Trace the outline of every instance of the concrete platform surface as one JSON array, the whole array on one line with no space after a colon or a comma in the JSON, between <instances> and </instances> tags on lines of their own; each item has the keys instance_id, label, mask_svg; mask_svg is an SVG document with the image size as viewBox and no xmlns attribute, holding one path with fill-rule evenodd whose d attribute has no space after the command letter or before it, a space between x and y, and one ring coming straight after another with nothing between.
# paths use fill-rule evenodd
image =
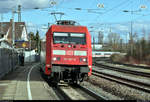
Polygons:
<instances>
[{"instance_id":1,"label":"concrete platform surface","mask_svg":"<svg viewBox=\"0 0 150 102\"><path fill-rule=\"evenodd\" d=\"M25 66L20 66L14 70L15 71L9 73L4 77L1 79L0 80L0 100L59 100L59 99L51 87L45 82L41 76L39 69L39 63L26 63Z\"/></svg>"}]
</instances>

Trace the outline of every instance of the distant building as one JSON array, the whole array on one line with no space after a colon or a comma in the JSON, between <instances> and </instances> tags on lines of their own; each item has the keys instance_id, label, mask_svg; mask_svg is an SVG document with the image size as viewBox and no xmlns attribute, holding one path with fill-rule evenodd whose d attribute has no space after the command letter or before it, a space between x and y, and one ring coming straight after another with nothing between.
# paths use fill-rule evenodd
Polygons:
<instances>
[{"instance_id":1,"label":"distant building","mask_svg":"<svg viewBox=\"0 0 150 102\"><path fill-rule=\"evenodd\" d=\"M30 45L30 41L16 41L15 44L16 46L14 47L19 48L24 48L29 50L32 49L30 50L35 50L36 48L36 42L34 41L32 41Z\"/></svg>"},{"instance_id":2,"label":"distant building","mask_svg":"<svg viewBox=\"0 0 150 102\"><path fill-rule=\"evenodd\" d=\"M24 43L25 46L29 46L27 45L28 43L26 42L30 41L28 39L27 31L26 27L25 22L15 22L15 28L14 26L15 30L15 47L17 48L24 47L19 45L21 45ZM2 41L2 40L9 43L10 44L12 44L13 40L12 39L12 20L11 18L10 22L0 22L0 41ZM20 43L18 43L19 41ZM21 42L22 44L20 44Z\"/></svg>"},{"instance_id":3,"label":"distant building","mask_svg":"<svg viewBox=\"0 0 150 102\"><path fill-rule=\"evenodd\" d=\"M122 54L120 52L116 52L104 51L92 51L92 55L93 59L95 57L109 57L113 54Z\"/></svg>"},{"instance_id":4,"label":"distant building","mask_svg":"<svg viewBox=\"0 0 150 102\"><path fill-rule=\"evenodd\" d=\"M102 44L92 44L92 49L95 50L101 50L103 46Z\"/></svg>"}]
</instances>

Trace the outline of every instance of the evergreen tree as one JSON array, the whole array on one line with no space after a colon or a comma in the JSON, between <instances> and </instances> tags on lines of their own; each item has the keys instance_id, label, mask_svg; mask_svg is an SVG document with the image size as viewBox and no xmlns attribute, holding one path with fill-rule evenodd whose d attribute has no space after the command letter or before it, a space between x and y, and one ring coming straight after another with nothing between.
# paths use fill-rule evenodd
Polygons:
<instances>
[{"instance_id":1,"label":"evergreen tree","mask_svg":"<svg viewBox=\"0 0 150 102\"><path fill-rule=\"evenodd\" d=\"M37 52L40 53L40 38L38 29L35 36L36 48L37 48Z\"/></svg>"},{"instance_id":2,"label":"evergreen tree","mask_svg":"<svg viewBox=\"0 0 150 102\"><path fill-rule=\"evenodd\" d=\"M35 37L33 32L30 32L28 35L29 40L33 41L34 39L35 41Z\"/></svg>"}]
</instances>

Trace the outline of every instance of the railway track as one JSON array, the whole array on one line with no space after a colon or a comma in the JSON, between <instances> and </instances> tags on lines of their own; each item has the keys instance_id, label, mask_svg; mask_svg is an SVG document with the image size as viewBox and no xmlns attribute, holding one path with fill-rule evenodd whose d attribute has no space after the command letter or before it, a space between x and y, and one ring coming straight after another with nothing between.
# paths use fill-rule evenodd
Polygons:
<instances>
[{"instance_id":1,"label":"railway track","mask_svg":"<svg viewBox=\"0 0 150 102\"><path fill-rule=\"evenodd\" d=\"M112 70L125 73L136 75L139 75L145 77L150 77L150 73L138 71L132 70L121 68L109 66L99 63L95 62L95 66L97 66L101 68Z\"/></svg>"},{"instance_id":2,"label":"railway track","mask_svg":"<svg viewBox=\"0 0 150 102\"><path fill-rule=\"evenodd\" d=\"M108 80L116 82L120 84L122 84L133 88L136 89L146 92L150 93L150 84L137 81L125 78L120 77L115 75L109 74L95 70L93 70L92 75L94 75L98 77L101 77Z\"/></svg>"},{"instance_id":3,"label":"railway track","mask_svg":"<svg viewBox=\"0 0 150 102\"><path fill-rule=\"evenodd\" d=\"M86 88L79 85L73 86L75 85L71 86L73 85L69 85L65 86L61 85L56 87L55 86L55 91L56 89L58 94L59 92L59 97L63 100L106 100L106 98L100 95L99 95L92 91Z\"/></svg>"},{"instance_id":4,"label":"railway track","mask_svg":"<svg viewBox=\"0 0 150 102\"><path fill-rule=\"evenodd\" d=\"M119 63L114 63L112 64L117 64L126 66L134 68L139 68L146 69L150 69L150 67L148 66L142 66L129 64ZM111 63L113 62L109 62L107 63Z\"/></svg>"},{"instance_id":5,"label":"railway track","mask_svg":"<svg viewBox=\"0 0 150 102\"><path fill-rule=\"evenodd\" d=\"M109 60L111 59L107 58L93 58L93 62L95 62L93 64L98 61L103 61L107 63L113 64L124 65L126 67L138 68L142 69L140 68L145 69L150 69L150 66L144 66L138 65L128 64L117 62L113 62Z\"/></svg>"},{"instance_id":6,"label":"railway track","mask_svg":"<svg viewBox=\"0 0 150 102\"><path fill-rule=\"evenodd\" d=\"M44 76L43 74L42 76L46 82L47 82L50 87L52 87L52 88L59 98L61 100L107 100L106 98L94 92L93 91L86 88L82 86L78 85L61 84L60 84L56 86L53 85L55 84L51 84Z\"/></svg>"}]
</instances>

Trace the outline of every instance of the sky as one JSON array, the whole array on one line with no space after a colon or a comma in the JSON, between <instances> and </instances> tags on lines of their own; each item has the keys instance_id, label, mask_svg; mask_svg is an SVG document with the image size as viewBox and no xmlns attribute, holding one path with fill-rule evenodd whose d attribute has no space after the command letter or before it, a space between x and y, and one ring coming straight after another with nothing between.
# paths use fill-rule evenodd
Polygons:
<instances>
[{"instance_id":1,"label":"sky","mask_svg":"<svg viewBox=\"0 0 150 102\"><path fill-rule=\"evenodd\" d=\"M128 36L131 29L131 20L133 23L133 32L138 32L139 36L143 36L143 29L144 29L147 35L145 36L150 36L150 5L150 0L0 0L0 12L2 16L3 14L3 19L0 19L1 21L8 22L12 17L12 9L17 10L17 6L20 5L22 6L22 10L21 12L22 18L20 19L26 23L28 34L30 31L35 32L37 31L35 30L39 30L41 38L45 36L46 30L47 32L48 23L53 24L55 23L55 19L53 15L50 14L53 12L63 12L64 14L61 18L61 19L66 20L73 20L77 22L81 25L87 26L92 36L96 37L98 36L98 32L101 31L104 33L105 38L107 38L107 36L110 31L115 32L121 35L121 37L125 38L129 38ZM15 21L19 20L18 19L17 13L15 15ZM58 20L60 19L60 15L56 15L56 16ZM127 12L122 12L126 10ZM39 9L34 9L37 8Z\"/></svg>"}]
</instances>

